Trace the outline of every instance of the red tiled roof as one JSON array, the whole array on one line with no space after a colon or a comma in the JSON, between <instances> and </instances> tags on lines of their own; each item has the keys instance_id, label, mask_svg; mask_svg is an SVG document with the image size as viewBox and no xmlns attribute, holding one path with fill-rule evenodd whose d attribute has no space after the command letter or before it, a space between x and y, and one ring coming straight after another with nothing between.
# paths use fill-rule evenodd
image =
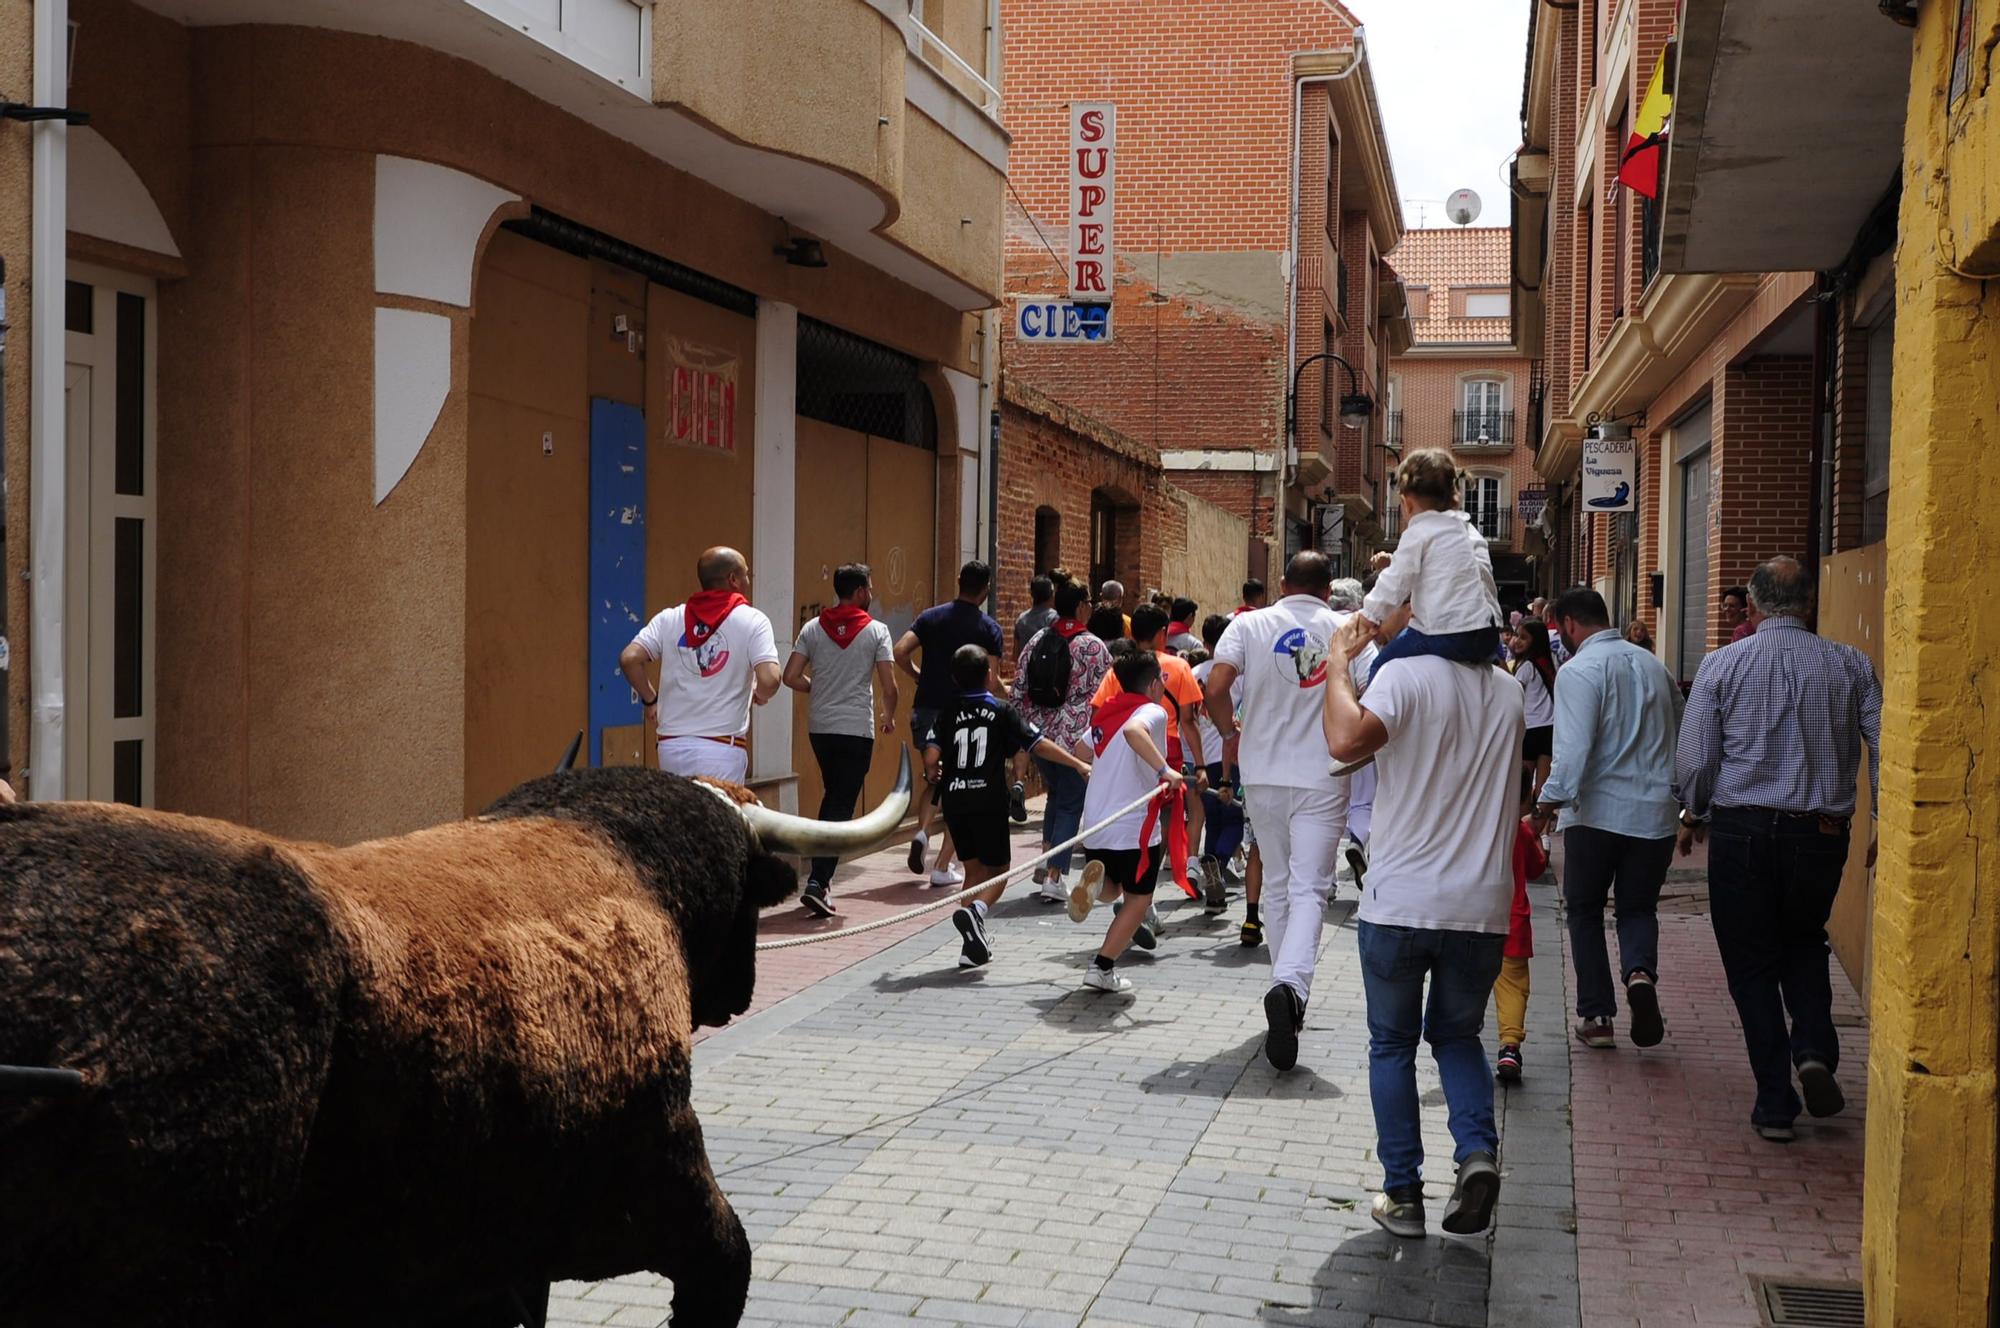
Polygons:
<instances>
[{"instance_id":1,"label":"red tiled roof","mask_svg":"<svg viewBox=\"0 0 2000 1328\"><path fill-rule=\"evenodd\" d=\"M1451 290L1471 288L1487 292L1510 292L1511 233L1506 227L1411 229L1389 257L1415 299L1419 290L1429 291L1428 316L1412 319L1415 345L1511 344L1512 338L1511 318L1468 318L1452 316Z\"/></svg>"}]
</instances>

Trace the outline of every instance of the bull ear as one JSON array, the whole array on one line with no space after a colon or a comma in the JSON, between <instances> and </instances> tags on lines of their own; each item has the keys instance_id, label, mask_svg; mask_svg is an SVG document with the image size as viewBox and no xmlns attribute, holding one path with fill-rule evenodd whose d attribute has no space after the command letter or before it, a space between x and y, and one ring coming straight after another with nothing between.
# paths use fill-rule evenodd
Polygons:
<instances>
[{"instance_id":1,"label":"bull ear","mask_svg":"<svg viewBox=\"0 0 2000 1328\"><path fill-rule=\"evenodd\" d=\"M564 755L555 768L555 773L562 773L572 770L579 755L584 737L584 730L579 730L570 743Z\"/></svg>"},{"instance_id":2,"label":"bull ear","mask_svg":"<svg viewBox=\"0 0 2000 1328\"><path fill-rule=\"evenodd\" d=\"M748 900L758 909L770 908L784 902L797 891L799 884L797 872L788 861L765 853L753 853L747 862L745 887Z\"/></svg>"}]
</instances>

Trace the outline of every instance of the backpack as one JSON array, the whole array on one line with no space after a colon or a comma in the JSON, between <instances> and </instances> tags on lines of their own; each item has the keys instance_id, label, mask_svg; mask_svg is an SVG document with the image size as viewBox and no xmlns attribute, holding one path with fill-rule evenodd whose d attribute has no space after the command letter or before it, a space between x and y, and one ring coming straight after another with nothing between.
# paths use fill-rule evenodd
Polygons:
<instances>
[{"instance_id":1,"label":"backpack","mask_svg":"<svg viewBox=\"0 0 2000 1328\"><path fill-rule=\"evenodd\" d=\"M1025 672L1028 699L1045 710L1062 707L1067 701L1073 666L1068 640L1052 627L1043 631L1028 659Z\"/></svg>"}]
</instances>

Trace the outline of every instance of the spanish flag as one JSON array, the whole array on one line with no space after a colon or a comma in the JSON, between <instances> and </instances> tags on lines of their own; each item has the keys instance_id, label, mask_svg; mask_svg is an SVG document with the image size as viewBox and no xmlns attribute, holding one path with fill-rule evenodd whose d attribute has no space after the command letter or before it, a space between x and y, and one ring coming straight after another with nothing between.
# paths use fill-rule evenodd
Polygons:
<instances>
[{"instance_id":1,"label":"spanish flag","mask_svg":"<svg viewBox=\"0 0 2000 1328\"><path fill-rule=\"evenodd\" d=\"M1673 48L1671 42L1662 52L1635 120L1619 166L1618 181L1649 199L1658 199L1673 98L1666 85L1668 60Z\"/></svg>"}]
</instances>

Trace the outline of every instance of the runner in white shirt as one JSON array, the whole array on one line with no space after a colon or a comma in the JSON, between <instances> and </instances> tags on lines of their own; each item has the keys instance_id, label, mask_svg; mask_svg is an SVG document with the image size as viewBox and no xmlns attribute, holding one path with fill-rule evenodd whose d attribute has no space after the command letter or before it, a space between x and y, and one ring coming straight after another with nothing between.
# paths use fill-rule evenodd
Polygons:
<instances>
[{"instance_id":1,"label":"runner in white shirt","mask_svg":"<svg viewBox=\"0 0 2000 1328\"><path fill-rule=\"evenodd\" d=\"M1244 681L1238 758L1248 816L1255 829L1263 864L1262 906L1271 949L1273 984L1263 1000L1268 1029L1264 1053L1275 1068L1288 1071L1296 1064L1298 1037L1310 992L1325 904L1335 878L1338 849L1348 821L1348 779L1333 775L1326 758L1320 718L1331 638L1344 620L1326 605L1332 579L1325 555L1309 549L1294 556L1286 568L1279 603L1235 618L1221 637L1205 691L1208 712L1226 744L1239 733L1230 697L1238 676ZM1365 655L1353 667L1366 671Z\"/></svg>"},{"instance_id":2,"label":"runner in white shirt","mask_svg":"<svg viewBox=\"0 0 2000 1328\"><path fill-rule=\"evenodd\" d=\"M770 619L747 602L752 577L745 558L734 549L719 546L703 552L696 566L701 591L683 605L667 608L653 618L621 653L620 666L659 735L659 765L665 772L741 783L747 774L750 706L766 704L780 687L781 671ZM661 661L657 692L647 677L652 662Z\"/></svg>"},{"instance_id":3,"label":"runner in white shirt","mask_svg":"<svg viewBox=\"0 0 2000 1328\"><path fill-rule=\"evenodd\" d=\"M1183 775L1166 764L1167 712L1162 703L1164 691L1159 661L1151 651L1133 650L1117 655L1113 668L1123 691L1098 708L1090 735L1095 754L1085 798L1082 822L1088 828L1152 790L1166 791L1184 786ZM1115 962L1136 939L1142 948L1152 949L1152 933L1146 923L1160 867L1167 850L1164 840L1165 813L1155 802L1129 811L1084 840L1086 864L1071 895L1070 916L1082 922L1102 891L1120 896L1121 902L1083 983L1086 988L1116 993L1129 992L1132 982L1115 972Z\"/></svg>"}]
</instances>

